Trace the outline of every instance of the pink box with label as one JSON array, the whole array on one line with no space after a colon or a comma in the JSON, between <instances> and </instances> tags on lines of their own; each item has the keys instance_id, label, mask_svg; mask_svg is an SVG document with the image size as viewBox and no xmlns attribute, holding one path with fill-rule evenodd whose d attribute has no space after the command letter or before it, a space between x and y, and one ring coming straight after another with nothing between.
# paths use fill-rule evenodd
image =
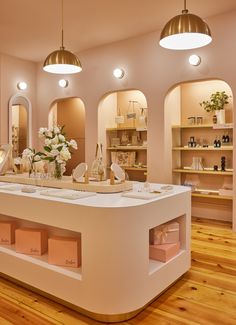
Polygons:
<instances>
[{"instance_id":1,"label":"pink box with label","mask_svg":"<svg viewBox=\"0 0 236 325\"><path fill-rule=\"evenodd\" d=\"M15 235L16 223L13 221L0 221L0 245L10 245L15 243Z\"/></svg>"},{"instance_id":2,"label":"pink box with label","mask_svg":"<svg viewBox=\"0 0 236 325\"><path fill-rule=\"evenodd\" d=\"M79 267L81 264L81 240L78 238L66 237L57 236L49 238L48 243L48 262L51 264L62 266L73 267Z\"/></svg>"},{"instance_id":3,"label":"pink box with label","mask_svg":"<svg viewBox=\"0 0 236 325\"><path fill-rule=\"evenodd\" d=\"M29 228L20 228L15 231L15 246L16 252L31 255L41 255L47 252L48 242L48 235L47 230L43 229Z\"/></svg>"},{"instance_id":4,"label":"pink box with label","mask_svg":"<svg viewBox=\"0 0 236 325\"><path fill-rule=\"evenodd\" d=\"M179 223L177 222L171 222L160 225L154 228L153 235L153 243L154 245L159 244L170 244L179 242L180 238L179 233Z\"/></svg>"},{"instance_id":5,"label":"pink box with label","mask_svg":"<svg viewBox=\"0 0 236 325\"><path fill-rule=\"evenodd\" d=\"M167 244L151 245L149 247L149 255L150 259L152 259L157 260L162 262L166 262L176 255L177 254L178 254L180 247L180 242L176 242L178 243Z\"/></svg>"}]
</instances>

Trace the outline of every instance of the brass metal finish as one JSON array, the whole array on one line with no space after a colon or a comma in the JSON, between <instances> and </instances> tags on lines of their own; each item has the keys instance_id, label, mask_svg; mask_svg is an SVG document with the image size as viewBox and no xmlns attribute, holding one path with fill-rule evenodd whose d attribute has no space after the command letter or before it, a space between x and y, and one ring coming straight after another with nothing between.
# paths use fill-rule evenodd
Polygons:
<instances>
[{"instance_id":1,"label":"brass metal finish","mask_svg":"<svg viewBox=\"0 0 236 325\"><path fill-rule=\"evenodd\" d=\"M184 33L196 33L205 34L209 36L211 36L211 34L210 30L208 26L199 16L192 14L186 13L183 9L183 13L180 15L176 16L169 21L165 26L161 33L161 35L160 39L162 39L165 37L177 34Z\"/></svg>"}]
</instances>

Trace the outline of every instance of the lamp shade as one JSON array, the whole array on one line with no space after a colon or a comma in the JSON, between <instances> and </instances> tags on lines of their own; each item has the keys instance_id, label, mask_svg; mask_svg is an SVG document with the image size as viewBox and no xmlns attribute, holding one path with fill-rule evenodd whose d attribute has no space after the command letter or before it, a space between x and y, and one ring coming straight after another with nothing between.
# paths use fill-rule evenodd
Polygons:
<instances>
[{"instance_id":1,"label":"lamp shade","mask_svg":"<svg viewBox=\"0 0 236 325\"><path fill-rule=\"evenodd\" d=\"M58 74L70 74L77 73L83 70L80 62L76 55L75 55L71 52L64 49L64 47L61 47L60 50L57 50L48 55L44 62L43 69L44 70L51 73Z\"/></svg>"},{"instance_id":2,"label":"lamp shade","mask_svg":"<svg viewBox=\"0 0 236 325\"><path fill-rule=\"evenodd\" d=\"M204 46L208 44L212 41L211 33L209 28L207 24L198 16L193 14L188 13L188 10L183 10L181 15L174 16L170 21L168 21L161 33L160 40L159 44L163 47L169 49L180 50L184 50L198 48Z\"/></svg>"}]
</instances>

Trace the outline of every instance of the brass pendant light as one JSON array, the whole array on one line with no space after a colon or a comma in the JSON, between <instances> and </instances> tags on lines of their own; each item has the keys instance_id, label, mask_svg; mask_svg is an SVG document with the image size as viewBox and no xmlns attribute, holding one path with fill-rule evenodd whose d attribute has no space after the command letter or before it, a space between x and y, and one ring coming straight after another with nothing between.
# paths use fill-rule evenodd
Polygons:
<instances>
[{"instance_id":1,"label":"brass pendant light","mask_svg":"<svg viewBox=\"0 0 236 325\"><path fill-rule=\"evenodd\" d=\"M43 66L43 70L50 73L59 74L71 74L80 72L82 69L81 63L76 55L69 51L65 50L64 46L63 17L63 0L62 1L62 44L59 50L57 50L49 54L46 59Z\"/></svg>"},{"instance_id":2,"label":"brass pendant light","mask_svg":"<svg viewBox=\"0 0 236 325\"><path fill-rule=\"evenodd\" d=\"M184 10L182 10L182 14L174 17L169 21L167 23L161 33L159 45L163 47L168 49L179 50L184 50L198 48L209 44L212 40L211 34L210 30L208 26L198 15L190 14L186 8L186 0L184 0Z\"/></svg>"}]
</instances>

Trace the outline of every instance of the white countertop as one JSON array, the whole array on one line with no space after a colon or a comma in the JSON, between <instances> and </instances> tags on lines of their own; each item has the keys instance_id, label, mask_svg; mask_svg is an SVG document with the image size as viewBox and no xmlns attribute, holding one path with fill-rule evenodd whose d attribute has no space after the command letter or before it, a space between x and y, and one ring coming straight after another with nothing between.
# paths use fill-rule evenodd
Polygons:
<instances>
[{"instance_id":1,"label":"white countertop","mask_svg":"<svg viewBox=\"0 0 236 325\"><path fill-rule=\"evenodd\" d=\"M76 205L87 206L91 207L112 208L117 207L121 208L128 207L140 206L172 196L178 195L178 194L191 191L188 187L174 185L170 185L174 188L163 193L159 194L153 194L154 198L149 199L131 198L122 196L122 193L115 193L107 194L93 193L95 195L84 198L72 199L68 199L60 197L55 197L43 195L39 194L45 191L49 191L53 194L56 190L59 193L65 193L69 194L84 193L79 191L72 190L58 189L39 187L32 186L12 183L8 183L0 182L0 193L10 194L11 195L31 197L36 199L56 201ZM145 194L143 190L144 183L134 182L133 187L133 191L139 194L141 192ZM160 190L162 186L167 184L162 184L150 183L150 191L156 191ZM32 193L25 193L20 190L24 187L36 188L36 192ZM14 190L9 190L6 188L11 188Z\"/></svg>"}]
</instances>

